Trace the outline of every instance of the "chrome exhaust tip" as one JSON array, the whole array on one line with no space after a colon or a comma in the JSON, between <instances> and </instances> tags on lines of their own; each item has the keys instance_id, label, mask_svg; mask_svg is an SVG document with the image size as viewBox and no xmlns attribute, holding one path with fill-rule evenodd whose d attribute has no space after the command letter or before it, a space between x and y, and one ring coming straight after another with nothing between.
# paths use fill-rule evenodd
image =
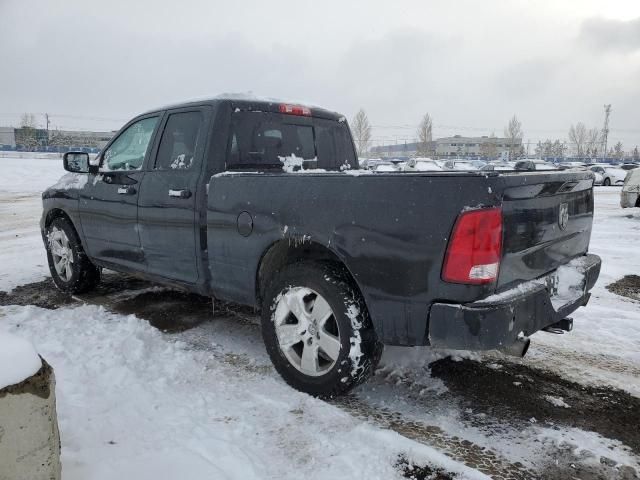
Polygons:
<instances>
[{"instance_id":1,"label":"chrome exhaust tip","mask_svg":"<svg viewBox=\"0 0 640 480\"><path fill-rule=\"evenodd\" d=\"M511 356L520 357L520 358L524 357L528 350L530 345L530 339L527 337L519 337L510 345L499 350L504 354Z\"/></svg>"}]
</instances>

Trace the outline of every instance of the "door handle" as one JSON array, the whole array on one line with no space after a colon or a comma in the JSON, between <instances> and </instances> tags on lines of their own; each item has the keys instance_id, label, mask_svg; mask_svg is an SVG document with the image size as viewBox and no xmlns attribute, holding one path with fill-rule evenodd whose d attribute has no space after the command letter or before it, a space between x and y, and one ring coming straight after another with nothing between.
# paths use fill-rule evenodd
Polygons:
<instances>
[{"instance_id":1,"label":"door handle","mask_svg":"<svg viewBox=\"0 0 640 480\"><path fill-rule=\"evenodd\" d=\"M191 197L191 191L187 189L179 190L174 190L170 189L168 193L170 197L180 198L183 199L187 199Z\"/></svg>"},{"instance_id":2,"label":"door handle","mask_svg":"<svg viewBox=\"0 0 640 480\"><path fill-rule=\"evenodd\" d=\"M117 193L120 194L128 195L132 195L136 193L136 191L135 187L131 186L127 187L120 187L117 189Z\"/></svg>"}]
</instances>

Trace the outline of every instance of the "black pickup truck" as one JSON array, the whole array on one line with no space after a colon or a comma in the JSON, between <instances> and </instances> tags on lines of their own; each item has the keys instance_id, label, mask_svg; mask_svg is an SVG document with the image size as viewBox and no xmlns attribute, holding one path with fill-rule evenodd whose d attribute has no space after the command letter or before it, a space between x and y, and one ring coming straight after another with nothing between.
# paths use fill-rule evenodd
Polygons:
<instances>
[{"instance_id":1,"label":"black pickup truck","mask_svg":"<svg viewBox=\"0 0 640 480\"><path fill-rule=\"evenodd\" d=\"M345 117L323 109L250 99L219 98L157 109L128 122L95 159L79 152L65 153L64 166L70 173L43 193L42 232L52 276L58 288L71 293L86 292L98 284L102 268L133 274L202 295L259 308L265 345L277 370L290 385L315 395L330 396L346 391L369 377L380 357L383 344L418 345L475 350L496 349L523 355L529 343L528 336L542 329L558 331L571 329L569 314L586 303L600 270L600 258L588 253L593 217L593 175L588 172L412 172L382 173L359 170L353 142Z\"/></svg>"}]
</instances>

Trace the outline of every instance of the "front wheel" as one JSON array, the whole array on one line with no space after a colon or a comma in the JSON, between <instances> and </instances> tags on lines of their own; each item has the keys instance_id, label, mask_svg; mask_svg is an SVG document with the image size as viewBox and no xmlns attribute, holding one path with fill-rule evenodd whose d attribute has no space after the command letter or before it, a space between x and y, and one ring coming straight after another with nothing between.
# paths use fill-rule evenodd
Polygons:
<instances>
[{"instance_id":1,"label":"front wheel","mask_svg":"<svg viewBox=\"0 0 640 480\"><path fill-rule=\"evenodd\" d=\"M94 288L100 281L100 269L92 264L86 255L76 232L70 221L64 218L56 218L48 225L46 233L46 248L49 267L54 283L61 291L72 294L84 293Z\"/></svg>"},{"instance_id":2,"label":"front wheel","mask_svg":"<svg viewBox=\"0 0 640 480\"><path fill-rule=\"evenodd\" d=\"M605 186L609 186L611 185L611 181L610 178L605 178L603 184Z\"/></svg>"},{"instance_id":3,"label":"front wheel","mask_svg":"<svg viewBox=\"0 0 640 480\"><path fill-rule=\"evenodd\" d=\"M332 264L314 263L309 262L291 266L280 272L266 290L262 312L262 332L267 350L276 369L286 382L294 388L315 396L330 397L344 393L366 380L373 372L382 354L382 344L378 342L361 294L343 269Z\"/></svg>"}]
</instances>

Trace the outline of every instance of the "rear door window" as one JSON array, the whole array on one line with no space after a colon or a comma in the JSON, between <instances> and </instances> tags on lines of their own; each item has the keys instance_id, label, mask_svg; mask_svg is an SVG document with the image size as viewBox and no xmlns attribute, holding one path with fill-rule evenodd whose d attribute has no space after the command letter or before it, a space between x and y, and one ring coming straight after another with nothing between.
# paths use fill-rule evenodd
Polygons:
<instances>
[{"instance_id":1,"label":"rear door window","mask_svg":"<svg viewBox=\"0 0 640 480\"><path fill-rule=\"evenodd\" d=\"M306 161L309 167L331 170L338 169L344 162L356 165L352 141L346 124L341 122L309 117L301 117L265 112L249 112L243 111L232 114L231 132L227 158L227 169L240 169L255 168L260 169L281 168L286 159L292 157Z\"/></svg>"},{"instance_id":2,"label":"rear door window","mask_svg":"<svg viewBox=\"0 0 640 480\"><path fill-rule=\"evenodd\" d=\"M183 112L170 114L163 132L157 154L155 168L158 170L184 170L191 169L194 165L195 152L200 141L203 119L203 114L199 111Z\"/></svg>"}]
</instances>

